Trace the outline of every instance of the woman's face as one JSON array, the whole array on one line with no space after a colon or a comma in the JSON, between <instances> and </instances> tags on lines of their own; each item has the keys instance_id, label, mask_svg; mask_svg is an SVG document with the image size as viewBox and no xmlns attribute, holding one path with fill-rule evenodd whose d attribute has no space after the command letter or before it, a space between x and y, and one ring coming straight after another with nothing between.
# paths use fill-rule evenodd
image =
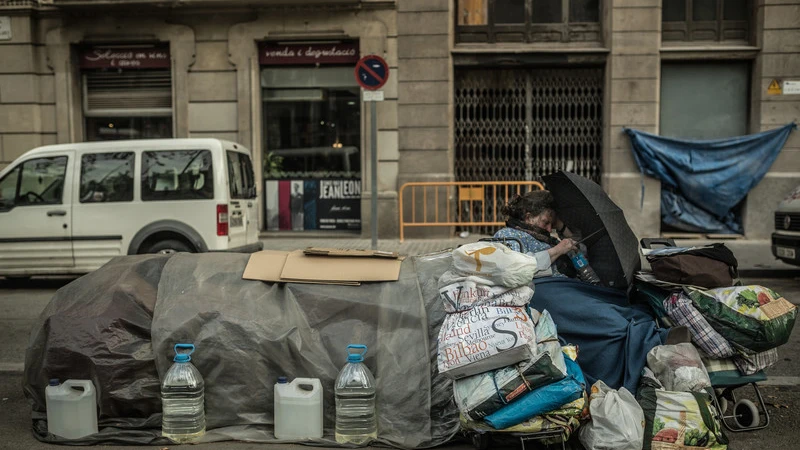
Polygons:
<instances>
[{"instance_id":1,"label":"woman's face","mask_svg":"<svg viewBox=\"0 0 800 450\"><path fill-rule=\"evenodd\" d=\"M530 225L536 226L545 230L549 233L552 229L555 223L555 213L551 210L547 210L536 216L528 215L527 214L525 222Z\"/></svg>"}]
</instances>

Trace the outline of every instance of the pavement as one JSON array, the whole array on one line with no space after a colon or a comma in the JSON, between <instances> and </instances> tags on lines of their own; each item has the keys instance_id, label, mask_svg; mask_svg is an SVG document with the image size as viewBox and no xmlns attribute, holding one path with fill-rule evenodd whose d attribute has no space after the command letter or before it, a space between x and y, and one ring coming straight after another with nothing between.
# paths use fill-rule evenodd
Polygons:
<instances>
[{"instance_id":1,"label":"pavement","mask_svg":"<svg viewBox=\"0 0 800 450\"><path fill-rule=\"evenodd\" d=\"M771 278L780 277L800 277L800 267L787 264L775 258L771 253L771 240L750 240L742 239L716 240L694 239L692 240L674 240L677 246L696 246L719 242L724 243L734 254L739 262L739 268L741 276L756 277L767 276ZM441 239L407 239L401 242L397 239L380 239L377 243L377 250L397 252L402 255L412 256L435 252L445 249L451 249L491 236L485 235L471 234L464 238L457 237ZM371 249L371 239L359 237L305 237L300 235L290 237L261 237L265 249L280 250L302 249L310 246L361 249Z\"/></svg>"}]
</instances>

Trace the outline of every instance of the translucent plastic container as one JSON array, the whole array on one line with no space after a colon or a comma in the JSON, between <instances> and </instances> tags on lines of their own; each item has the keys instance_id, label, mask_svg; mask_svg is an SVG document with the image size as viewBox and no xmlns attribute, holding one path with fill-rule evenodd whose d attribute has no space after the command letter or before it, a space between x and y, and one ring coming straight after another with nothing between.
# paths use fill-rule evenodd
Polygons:
<instances>
[{"instance_id":1,"label":"translucent plastic container","mask_svg":"<svg viewBox=\"0 0 800 450\"><path fill-rule=\"evenodd\" d=\"M274 402L275 438L282 440L300 440L321 439L323 435L323 400L321 383L319 379L305 378L297 378L288 384L286 377L280 377L274 387Z\"/></svg>"},{"instance_id":2,"label":"translucent plastic container","mask_svg":"<svg viewBox=\"0 0 800 450\"><path fill-rule=\"evenodd\" d=\"M98 432L97 415L96 390L90 380L68 380L61 384L58 379L51 379L46 390L46 403L48 431L52 434L68 439L78 439Z\"/></svg>"},{"instance_id":3,"label":"translucent plastic container","mask_svg":"<svg viewBox=\"0 0 800 450\"><path fill-rule=\"evenodd\" d=\"M348 362L339 373L335 385L336 416L335 431L335 438L338 443L345 444L366 445L371 441L377 438L376 399L375 381L373 375L363 362L363 358L367 351L367 347L363 345L349 345L347 349L348 355ZM350 351L357 350L357 354Z\"/></svg>"},{"instance_id":4,"label":"translucent plastic container","mask_svg":"<svg viewBox=\"0 0 800 450\"><path fill-rule=\"evenodd\" d=\"M175 352L174 363L165 376L161 386L162 406L162 435L177 443L184 443L196 441L204 435L206 425L204 407L204 381L198 370L190 361L195 348L193 344L175 344Z\"/></svg>"}]
</instances>

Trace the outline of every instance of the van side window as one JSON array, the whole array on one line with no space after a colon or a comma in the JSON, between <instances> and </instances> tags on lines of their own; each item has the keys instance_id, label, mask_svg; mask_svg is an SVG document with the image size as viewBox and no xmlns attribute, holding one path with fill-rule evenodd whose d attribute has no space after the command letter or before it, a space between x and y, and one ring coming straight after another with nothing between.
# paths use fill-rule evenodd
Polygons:
<instances>
[{"instance_id":1,"label":"van side window","mask_svg":"<svg viewBox=\"0 0 800 450\"><path fill-rule=\"evenodd\" d=\"M143 201L207 199L214 199L213 183L212 158L210 150L181 150L179 151L157 151L143 152L142 166L141 197Z\"/></svg>"},{"instance_id":2,"label":"van side window","mask_svg":"<svg viewBox=\"0 0 800 450\"><path fill-rule=\"evenodd\" d=\"M133 152L120 152L118 153L96 153L83 155L81 159L80 184L80 203L109 202L125 202L133 200L133 175L135 155Z\"/></svg>"},{"instance_id":3,"label":"van side window","mask_svg":"<svg viewBox=\"0 0 800 450\"><path fill-rule=\"evenodd\" d=\"M33 159L23 162L19 170L19 176L14 194L14 199L11 206L24 206L42 204L61 204L63 195L66 170L68 158L64 156ZM3 182L3 198L5 198L8 189Z\"/></svg>"},{"instance_id":4,"label":"van side window","mask_svg":"<svg viewBox=\"0 0 800 450\"><path fill-rule=\"evenodd\" d=\"M228 177L230 194L231 198L242 199L251 199L256 198L255 183L252 163L249 157L244 154L232 151L227 151Z\"/></svg>"},{"instance_id":5,"label":"van side window","mask_svg":"<svg viewBox=\"0 0 800 450\"><path fill-rule=\"evenodd\" d=\"M16 167L10 172L5 175L0 181L0 211L4 211L10 209L14 206L14 200L16 196L16 191L19 178L20 168Z\"/></svg>"}]
</instances>

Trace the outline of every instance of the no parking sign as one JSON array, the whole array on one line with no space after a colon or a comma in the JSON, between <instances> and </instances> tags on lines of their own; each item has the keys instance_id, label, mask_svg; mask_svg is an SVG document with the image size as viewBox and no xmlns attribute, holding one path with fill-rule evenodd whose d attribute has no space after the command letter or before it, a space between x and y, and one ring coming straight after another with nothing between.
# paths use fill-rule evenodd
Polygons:
<instances>
[{"instance_id":1,"label":"no parking sign","mask_svg":"<svg viewBox=\"0 0 800 450\"><path fill-rule=\"evenodd\" d=\"M358 84L363 88L369 90L377 90L384 86L389 76L389 67L385 60L379 56L375 55L367 55L358 61L355 68L355 74Z\"/></svg>"},{"instance_id":2,"label":"no parking sign","mask_svg":"<svg viewBox=\"0 0 800 450\"><path fill-rule=\"evenodd\" d=\"M377 134L376 101L384 101L383 92L378 90L385 85L389 75L389 66L382 57L375 55L368 55L363 57L356 63L355 76L358 84L364 89L362 99L370 104L370 136L371 148L370 157L371 187L370 192L371 214L370 218L372 241L371 249L377 250L377 197L378 187L377 180L378 176L377 167L378 163L377 154Z\"/></svg>"}]
</instances>

